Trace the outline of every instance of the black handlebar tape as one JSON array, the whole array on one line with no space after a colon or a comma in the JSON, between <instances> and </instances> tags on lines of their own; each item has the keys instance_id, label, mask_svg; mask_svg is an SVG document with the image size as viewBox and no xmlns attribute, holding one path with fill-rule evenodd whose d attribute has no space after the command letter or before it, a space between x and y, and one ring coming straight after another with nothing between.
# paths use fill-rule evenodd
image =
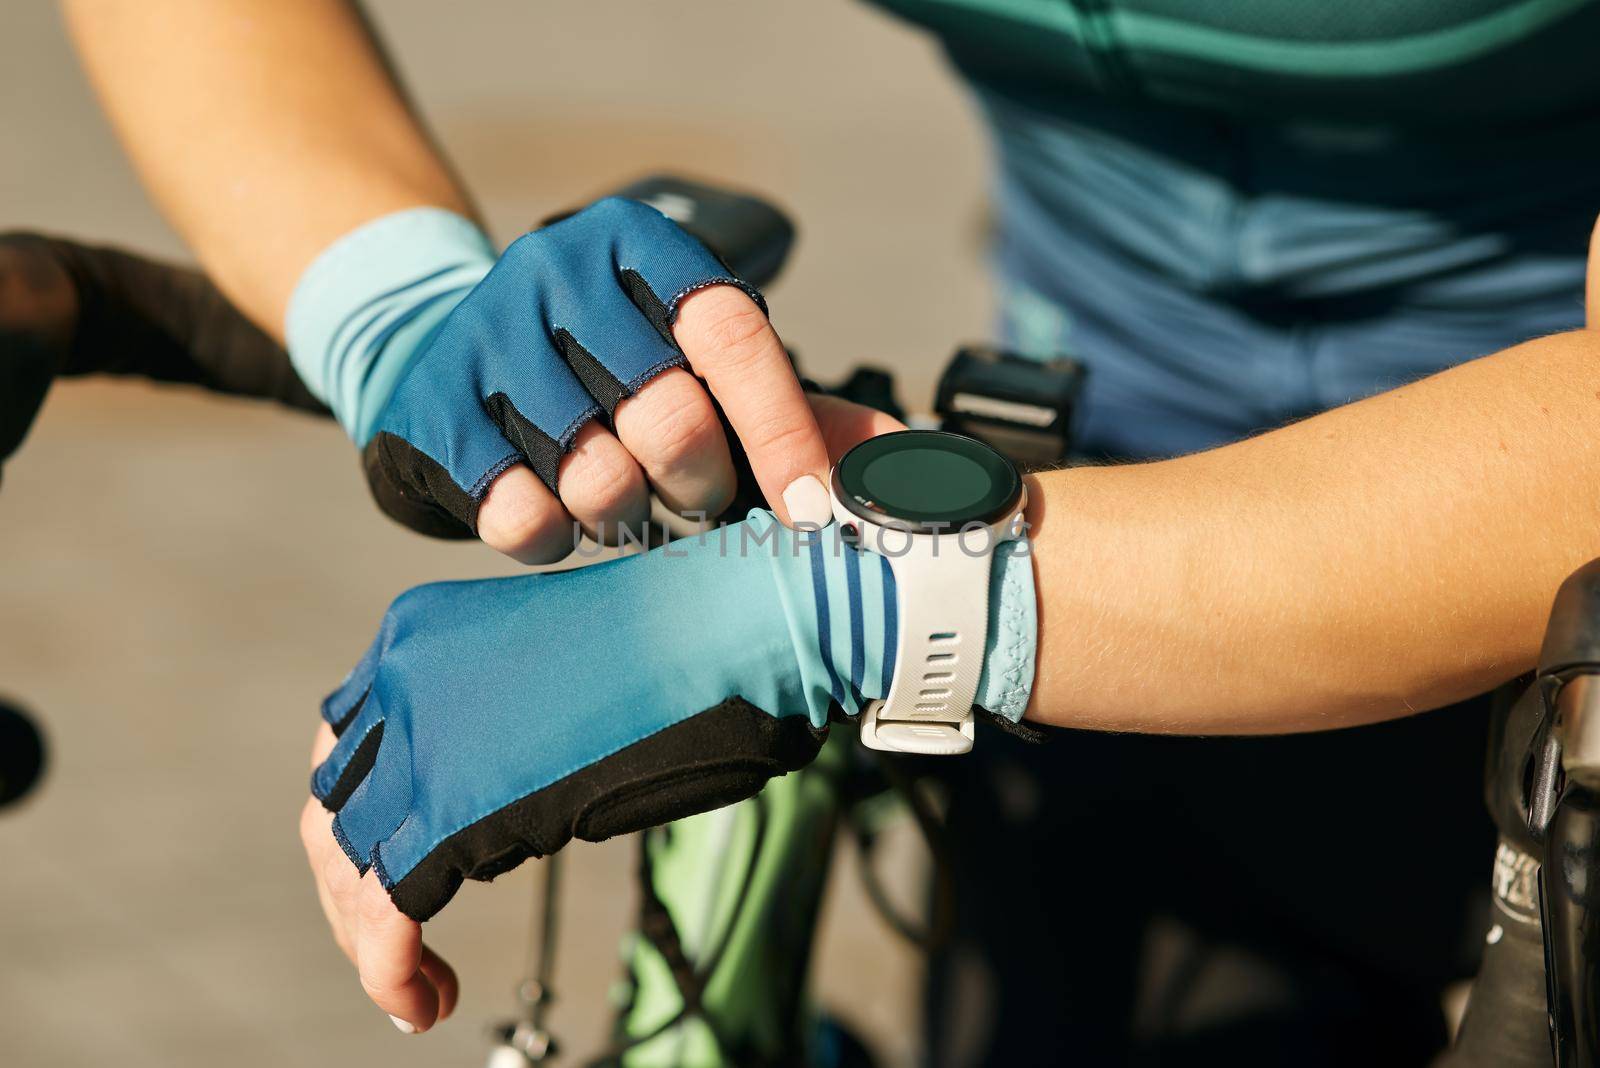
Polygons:
<instances>
[{"instance_id":1,"label":"black handlebar tape","mask_svg":"<svg viewBox=\"0 0 1600 1068\"><path fill-rule=\"evenodd\" d=\"M1558 677L1584 666L1600 667L1600 560L1594 560L1578 569L1563 582L1555 597L1539 660L1540 676Z\"/></svg>"},{"instance_id":2,"label":"black handlebar tape","mask_svg":"<svg viewBox=\"0 0 1600 1068\"><path fill-rule=\"evenodd\" d=\"M1531 829L1528 786L1534 775L1534 764L1539 758L1546 734L1546 720L1543 702L1538 687L1531 685L1531 675L1495 691L1490 717L1485 789L1485 803L1502 839L1521 852L1537 856L1542 855L1542 838Z\"/></svg>"},{"instance_id":3,"label":"black handlebar tape","mask_svg":"<svg viewBox=\"0 0 1600 1068\"><path fill-rule=\"evenodd\" d=\"M1467 1010L1451 1050L1435 1063L1433 1068L1551 1068L1554 1064L1547 1013L1543 938L1538 914L1535 860L1502 837L1497 851L1494 885L1495 904L1485 942L1483 960L1474 984Z\"/></svg>"},{"instance_id":4,"label":"black handlebar tape","mask_svg":"<svg viewBox=\"0 0 1600 1068\"><path fill-rule=\"evenodd\" d=\"M192 384L220 393L268 399L302 411L329 414L298 379L284 349L236 310L200 272L106 247L95 247L34 233L0 233L0 459L21 442L53 377L95 374L134 375L164 382Z\"/></svg>"},{"instance_id":5,"label":"black handlebar tape","mask_svg":"<svg viewBox=\"0 0 1600 1068\"><path fill-rule=\"evenodd\" d=\"M1549 1008L1557 1040L1555 1063L1559 1068L1594 1068L1600 1064L1600 942L1600 820L1600 795L1576 782L1567 783L1546 834L1545 862L1541 869L1540 884L1544 920Z\"/></svg>"}]
</instances>

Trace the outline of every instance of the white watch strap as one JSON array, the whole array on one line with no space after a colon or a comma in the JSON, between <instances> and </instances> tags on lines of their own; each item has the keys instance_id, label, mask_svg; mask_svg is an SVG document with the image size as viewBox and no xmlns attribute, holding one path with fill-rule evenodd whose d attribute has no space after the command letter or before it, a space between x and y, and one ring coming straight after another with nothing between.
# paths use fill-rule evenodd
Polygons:
<instances>
[{"instance_id":1,"label":"white watch strap","mask_svg":"<svg viewBox=\"0 0 1600 1068\"><path fill-rule=\"evenodd\" d=\"M896 672L879 718L897 721L958 722L969 717L982 669L988 622L988 593L992 548L980 530L977 540L982 546L976 554L961 547L955 534L908 539L913 543L901 556L889 558L895 576L898 626ZM886 531L883 539L892 542L897 532Z\"/></svg>"},{"instance_id":2,"label":"white watch strap","mask_svg":"<svg viewBox=\"0 0 1600 1068\"><path fill-rule=\"evenodd\" d=\"M877 749L952 755L970 750L973 738L973 704L984 663L988 622L988 595L993 543L986 531L912 536L901 530L869 526L862 532L870 548L888 559L895 576L897 611L896 669L888 696L863 710L861 731L864 744Z\"/></svg>"}]
</instances>

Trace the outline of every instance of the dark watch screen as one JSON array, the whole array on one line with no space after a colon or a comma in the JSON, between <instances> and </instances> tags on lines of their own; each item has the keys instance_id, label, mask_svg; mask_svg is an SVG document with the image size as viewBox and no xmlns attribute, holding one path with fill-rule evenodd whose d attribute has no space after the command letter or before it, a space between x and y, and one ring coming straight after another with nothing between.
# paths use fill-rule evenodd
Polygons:
<instances>
[{"instance_id":1,"label":"dark watch screen","mask_svg":"<svg viewBox=\"0 0 1600 1068\"><path fill-rule=\"evenodd\" d=\"M893 521L955 530L968 523L991 523L1004 518L1014 508L1020 492L1020 479L1013 465L990 447L964 436L934 431L906 431L868 439L847 453L835 468L835 491L848 510L878 525Z\"/></svg>"}]
</instances>

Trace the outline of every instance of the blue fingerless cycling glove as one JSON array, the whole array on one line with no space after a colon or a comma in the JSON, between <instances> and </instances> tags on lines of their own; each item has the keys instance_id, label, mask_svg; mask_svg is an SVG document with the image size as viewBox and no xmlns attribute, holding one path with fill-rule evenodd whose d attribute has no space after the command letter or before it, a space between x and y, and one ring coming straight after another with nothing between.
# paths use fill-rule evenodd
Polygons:
<instances>
[{"instance_id":1,"label":"blue fingerless cycling glove","mask_svg":"<svg viewBox=\"0 0 1600 1068\"><path fill-rule=\"evenodd\" d=\"M362 451L369 482L381 508L414 529L443 536L470 535L489 483L512 464L525 463L555 492L560 461L585 423L606 414L664 370L685 363L670 331L680 303L689 293L714 284L735 284L766 308L758 291L733 276L704 246L653 207L614 196L516 240L497 261L481 231L461 217L434 207L407 210L371 222L338 240L307 269L291 300L286 327L291 357L312 391L329 405Z\"/></svg>"},{"instance_id":2,"label":"blue fingerless cycling glove","mask_svg":"<svg viewBox=\"0 0 1600 1068\"><path fill-rule=\"evenodd\" d=\"M894 581L886 560L839 543L834 527L806 534L790 531L763 511L744 521L643 554L572 571L418 587L394 601L367 655L322 708L340 740L312 777L312 790L335 815L334 834L358 870L372 869L403 913L426 920L447 902L464 878L487 879L578 838L596 841L730 803L755 794L769 778L809 764L822 744L832 709L851 715L890 687L896 636ZM1010 544L997 553L991 584L991 634L978 698L983 708L1013 722L1020 719L1031 689L1035 614L1031 559Z\"/></svg>"}]
</instances>

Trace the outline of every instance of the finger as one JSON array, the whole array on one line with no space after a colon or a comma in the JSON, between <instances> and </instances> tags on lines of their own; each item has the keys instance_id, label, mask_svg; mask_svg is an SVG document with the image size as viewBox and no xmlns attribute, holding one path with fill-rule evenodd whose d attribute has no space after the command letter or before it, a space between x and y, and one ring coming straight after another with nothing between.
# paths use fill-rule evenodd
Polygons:
<instances>
[{"instance_id":1,"label":"finger","mask_svg":"<svg viewBox=\"0 0 1600 1068\"><path fill-rule=\"evenodd\" d=\"M603 543L616 543L621 530L640 531L649 517L649 493L644 474L622 443L601 425L591 423L578 432L569 455L562 459L558 481L561 501L572 516L590 536ZM568 548L572 548L570 534Z\"/></svg>"},{"instance_id":2,"label":"finger","mask_svg":"<svg viewBox=\"0 0 1600 1068\"><path fill-rule=\"evenodd\" d=\"M345 732L362 706L377 670L388 634L389 619L387 615L382 625L360 660L335 690L321 704L322 717L336 736Z\"/></svg>"},{"instance_id":3,"label":"finger","mask_svg":"<svg viewBox=\"0 0 1600 1068\"><path fill-rule=\"evenodd\" d=\"M768 503L783 523L824 525L831 520L831 504L824 482L828 467L826 446L785 350L760 307L747 294L730 285L714 285L695 292L681 301L673 334L696 373L704 377L746 451L753 472Z\"/></svg>"},{"instance_id":4,"label":"finger","mask_svg":"<svg viewBox=\"0 0 1600 1068\"><path fill-rule=\"evenodd\" d=\"M335 746L337 739L329 725L326 722L319 724L314 736L313 746L311 756L311 766L313 770L325 760Z\"/></svg>"},{"instance_id":5,"label":"finger","mask_svg":"<svg viewBox=\"0 0 1600 1068\"><path fill-rule=\"evenodd\" d=\"M350 726L339 737L326 758L312 771L311 792L331 812L339 811L372 768L377 758L383 734L381 717L370 693Z\"/></svg>"},{"instance_id":6,"label":"finger","mask_svg":"<svg viewBox=\"0 0 1600 1068\"><path fill-rule=\"evenodd\" d=\"M453 967L428 946L423 944L419 967L438 993L439 1001L438 1020L447 1019L453 1012L459 997L459 981Z\"/></svg>"},{"instance_id":7,"label":"finger","mask_svg":"<svg viewBox=\"0 0 1600 1068\"><path fill-rule=\"evenodd\" d=\"M300 833L320 904L336 944L353 963L355 959L352 932L354 893L358 880L355 869L334 840L331 828L333 816L313 797L303 806L300 823Z\"/></svg>"},{"instance_id":8,"label":"finger","mask_svg":"<svg viewBox=\"0 0 1600 1068\"><path fill-rule=\"evenodd\" d=\"M824 439L830 461L835 463L854 446L872 437L907 429L904 424L886 413L841 398L809 393L808 398Z\"/></svg>"},{"instance_id":9,"label":"finger","mask_svg":"<svg viewBox=\"0 0 1600 1068\"><path fill-rule=\"evenodd\" d=\"M440 1004L439 992L421 968L422 947L421 926L397 910L375 876L369 873L362 881L357 908L359 925L356 940L356 963L362 986L369 998L393 1019L397 1028L408 1033L418 1033L428 1030L438 1019Z\"/></svg>"},{"instance_id":10,"label":"finger","mask_svg":"<svg viewBox=\"0 0 1600 1068\"><path fill-rule=\"evenodd\" d=\"M617 437L642 468L661 501L679 514L701 513L713 517L727 508L736 489L736 478L726 438L714 408L702 385L690 373L674 367L657 375L634 396L620 402L613 415Z\"/></svg>"},{"instance_id":11,"label":"finger","mask_svg":"<svg viewBox=\"0 0 1600 1068\"><path fill-rule=\"evenodd\" d=\"M345 918L339 899L335 897L327 885L319 879L315 880L319 902L336 945L351 963L355 962L355 948L350 927Z\"/></svg>"},{"instance_id":12,"label":"finger","mask_svg":"<svg viewBox=\"0 0 1600 1068\"><path fill-rule=\"evenodd\" d=\"M357 870L364 875L375 864L382 870L379 855L380 845L409 817L416 782L410 740L404 726L386 723L379 709L372 728L355 749L324 803L338 814L332 824L333 837ZM342 753L338 746L323 767L334 765ZM354 727L347 735L358 733Z\"/></svg>"},{"instance_id":13,"label":"finger","mask_svg":"<svg viewBox=\"0 0 1600 1068\"><path fill-rule=\"evenodd\" d=\"M475 531L485 489L500 474L519 461L529 461L531 444L524 436L525 425L514 420L500 392L485 398L472 376L458 373L437 381L419 376L402 379L386 411L394 412L362 449L363 466L374 500L387 515L406 526L432 536L455 537ZM464 366L471 354L454 355L452 366Z\"/></svg>"},{"instance_id":14,"label":"finger","mask_svg":"<svg viewBox=\"0 0 1600 1068\"><path fill-rule=\"evenodd\" d=\"M1586 274L1586 327L1590 329L1600 329L1600 221L1597 222L1591 233Z\"/></svg>"},{"instance_id":15,"label":"finger","mask_svg":"<svg viewBox=\"0 0 1600 1068\"><path fill-rule=\"evenodd\" d=\"M507 469L492 482L478 514L478 534L486 544L524 564L552 563L564 558L572 549L571 518L558 500L530 468L519 464Z\"/></svg>"}]
</instances>

